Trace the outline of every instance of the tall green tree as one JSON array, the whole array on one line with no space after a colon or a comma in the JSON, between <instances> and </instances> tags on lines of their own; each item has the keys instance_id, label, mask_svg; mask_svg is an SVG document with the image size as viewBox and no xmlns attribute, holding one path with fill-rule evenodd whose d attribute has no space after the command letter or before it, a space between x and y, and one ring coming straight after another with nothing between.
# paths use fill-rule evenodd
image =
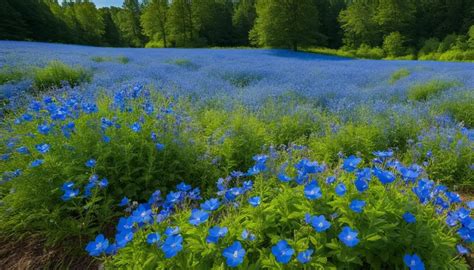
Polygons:
<instances>
[{"instance_id":1,"label":"tall green tree","mask_svg":"<svg viewBox=\"0 0 474 270\"><path fill-rule=\"evenodd\" d=\"M235 43L239 45L250 45L249 34L254 25L255 19L256 19L256 15L255 0L241 0L236 3L232 19L232 23L233 23Z\"/></svg>"},{"instance_id":2,"label":"tall green tree","mask_svg":"<svg viewBox=\"0 0 474 270\"><path fill-rule=\"evenodd\" d=\"M376 12L376 7L371 3L363 1L355 1L339 14L339 20L341 24L341 27L344 31L344 44L349 47L356 48L363 44L374 46L380 45L382 42L382 38L378 29L377 28L377 22L373 19Z\"/></svg>"},{"instance_id":3,"label":"tall green tree","mask_svg":"<svg viewBox=\"0 0 474 270\"><path fill-rule=\"evenodd\" d=\"M296 51L299 46L313 45L317 44L318 30L318 11L313 0L258 0L256 4L257 19L251 33L253 43L257 45L264 46L281 47L290 48Z\"/></svg>"},{"instance_id":4,"label":"tall green tree","mask_svg":"<svg viewBox=\"0 0 474 270\"><path fill-rule=\"evenodd\" d=\"M142 47L145 42L145 37L143 36L140 21L141 6L138 0L124 0L123 7L116 15L116 23L122 34L122 38L131 46L136 47Z\"/></svg>"},{"instance_id":5,"label":"tall green tree","mask_svg":"<svg viewBox=\"0 0 474 270\"><path fill-rule=\"evenodd\" d=\"M168 47L167 36L168 38L168 17L169 5L168 0L151 0L145 7L142 15L141 16L141 24L143 28L144 33L150 40L155 41L159 41L163 42L163 47Z\"/></svg>"},{"instance_id":6,"label":"tall green tree","mask_svg":"<svg viewBox=\"0 0 474 270\"><path fill-rule=\"evenodd\" d=\"M191 46L195 43L195 38L197 34L197 30L195 29L193 17L193 2L190 0L173 0L170 7L168 21L170 33L170 38L173 46L178 46L182 47Z\"/></svg>"}]
</instances>

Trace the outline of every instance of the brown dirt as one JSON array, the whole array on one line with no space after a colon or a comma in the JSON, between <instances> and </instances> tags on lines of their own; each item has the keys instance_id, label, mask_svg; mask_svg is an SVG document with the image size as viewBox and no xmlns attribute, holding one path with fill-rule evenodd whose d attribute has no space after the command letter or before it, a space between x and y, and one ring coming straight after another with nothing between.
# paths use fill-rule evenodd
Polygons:
<instances>
[{"instance_id":1,"label":"brown dirt","mask_svg":"<svg viewBox=\"0 0 474 270\"><path fill-rule=\"evenodd\" d=\"M0 270L10 270L49 269L76 269L80 270L93 269L99 269L99 265L86 255L82 256L72 256L70 251L60 247L46 247L43 239L33 236L20 240L13 240L0 237Z\"/></svg>"}]
</instances>

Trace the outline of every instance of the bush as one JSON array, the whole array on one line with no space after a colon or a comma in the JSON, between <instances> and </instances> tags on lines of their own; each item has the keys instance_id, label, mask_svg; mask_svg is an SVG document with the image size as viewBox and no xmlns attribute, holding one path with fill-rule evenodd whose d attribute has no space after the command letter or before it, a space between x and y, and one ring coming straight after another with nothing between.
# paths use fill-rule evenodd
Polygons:
<instances>
[{"instance_id":1,"label":"bush","mask_svg":"<svg viewBox=\"0 0 474 270\"><path fill-rule=\"evenodd\" d=\"M45 67L36 69L34 73L34 81L33 86L38 90L46 90L51 88L60 87L64 85L65 83L71 86L76 86L84 82L90 82L92 74L84 69L79 67L75 68L69 66L59 61L52 61Z\"/></svg>"},{"instance_id":2,"label":"bush","mask_svg":"<svg viewBox=\"0 0 474 270\"><path fill-rule=\"evenodd\" d=\"M384 52L381 48L377 47L372 48L369 46L365 44L363 44L357 49L356 53L357 57L362 58L381 59L384 57Z\"/></svg>"},{"instance_id":3,"label":"bush","mask_svg":"<svg viewBox=\"0 0 474 270\"><path fill-rule=\"evenodd\" d=\"M459 83L452 81L432 80L422 84L416 84L412 86L408 89L408 99L416 101L423 101L428 99L433 96L438 94L452 87L459 85Z\"/></svg>"},{"instance_id":4,"label":"bush","mask_svg":"<svg viewBox=\"0 0 474 270\"><path fill-rule=\"evenodd\" d=\"M405 267L404 256L416 254L427 269L467 269L467 265L457 256L455 246L459 239L455 232L461 225L451 229L445 225L446 210L440 214L435 211L435 203L438 199L454 202L457 195L446 191L430 193L439 188L433 182L426 179L416 180L414 184L402 179L400 171L381 165L372 164L358 171L358 158L352 157L344 161L344 170L324 170L324 166L303 159L296 149L289 149L292 159L260 156L256 157L255 174L251 177L252 185L237 177L228 177L219 182L221 192L215 197L219 205L211 211L206 205L200 207L210 211L200 210L198 203L184 197L171 206L172 214L157 222L145 222L128 229L120 225L116 228L123 233L116 235L117 247L106 253L116 255L104 260L107 268L128 269L138 268L153 269L223 269L227 266L245 269L277 269L281 268L338 269L401 269ZM141 220L137 215L144 210L138 210L134 214L125 216L121 222ZM161 209L162 203L157 202L146 215L150 216ZM370 172L371 166L376 166L380 174L364 176L361 172ZM104 250L91 249L95 256L103 256ZM357 179L369 185L366 191L364 185L354 184L353 179ZM335 176L335 183L323 181L331 176ZM300 252L312 250L307 257L301 256ZM129 240L122 241L122 234L129 234ZM274 164L279 162L285 162L284 168ZM91 248L102 239L90 242ZM233 190L240 190L235 196ZM143 209L144 204L135 209Z\"/></svg>"},{"instance_id":5,"label":"bush","mask_svg":"<svg viewBox=\"0 0 474 270\"><path fill-rule=\"evenodd\" d=\"M446 112L452 116L457 122L462 122L466 127L470 128L474 128L474 99L473 95L464 95L462 99L458 99L447 101L440 105L442 111Z\"/></svg>"},{"instance_id":6,"label":"bush","mask_svg":"<svg viewBox=\"0 0 474 270\"><path fill-rule=\"evenodd\" d=\"M402 56L406 54L406 49L404 45L405 41L405 38L398 32L393 32L388 35L384 37L383 46L383 48L387 55L391 57L395 57Z\"/></svg>"},{"instance_id":7,"label":"bush","mask_svg":"<svg viewBox=\"0 0 474 270\"><path fill-rule=\"evenodd\" d=\"M440 43L438 39L436 38L430 38L425 41L422 48L421 48L419 52L420 56L436 52L439 47Z\"/></svg>"},{"instance_id":8,"label":"bush","mask_svg":"<svg viewBox=\"0 0 474 270\"><path fill-rule=\"evenodd\" d=\"M409 70L405 68L402 68L392 73L390 78L389 81L390 84L393 84L399 80L410 75L410 71Z\"/></svg>"},{"instance_id":9,"label":"bush","mask_svg":"<svg viewBox=\"0 0 474 270\"><path fill-rule=\"evenodd\" d=\"M445 52L451 49L455 45L458 38L458 36L454 34L449 34L451 35L447 35L440 44L438 48L438 52L441 53Z\"/></svg>"},{"instance_id":10,"label":"bush","mask_svg":"<svg viewBox=\"0 0 474 270\"><path fill-rule=\"evenodd\" d=\"M128 57L123 56L119 56L115 58L111 57L93 56L95 57L91 57L91 60L95 62L101 63L102 62L111 62L116 61L123 64L127 64L130 61Z\"/></svg>"},{"instance_id":11,"label":"bush","mask_svg":"<svg viewBox=\"0 0 474 270\"><path fill-rule=\"evenodd\" d=\"M25 73L18 68L15 68L7 66L3 66L0 70L0 85L7 83L14 82L21 80L25 75Z\"/></svg>"}]
</instances>

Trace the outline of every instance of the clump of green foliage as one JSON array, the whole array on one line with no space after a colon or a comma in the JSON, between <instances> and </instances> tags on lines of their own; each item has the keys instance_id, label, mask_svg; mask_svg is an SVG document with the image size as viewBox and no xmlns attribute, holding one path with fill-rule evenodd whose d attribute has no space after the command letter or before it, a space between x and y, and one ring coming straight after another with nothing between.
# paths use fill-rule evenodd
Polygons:
<instances>
[{"instance_id":1,"label":"clump of green foliage","mask_svg":"<svg viewBox=\"0 0 474 270\"><path fill-rule=\"evenodd\" d=\"M25 77L25 72L22 71L18 68L6 66L3 66L0 70L0 85L11 82L15 82L20 80Z\"/></svg>"},{"instance_id":2,"label":"clump of green foliage","mask_svg":"<svg viewBox=\"0 0 474 270\"><path fill-rule=\"evenodd\" d=\"M92 75L91 73L83 68L79 67L72 67L62 62L58 61L51 61L43 68L37 68L34 72L33 81L33 85L35 89L40 90L46 90L51 88L60 87L64 85L64 83L68 84L71 86L76 86L84 82L90 82Z\"/></svg>"},{"instance_id":3,"label":"clump of green foliage","mask_svg":"<svg viewBox=\"0 0 474 270\"><path fill-rule=\"evenodd\" d=\"M167 63L179 66L184 68L191 69L193 70L198 68L198 65L192 62L191 60L187 59L171 59L167 61Z\"/></svg>"},{"instance_id":4,"label":"clump of green foliage","mask_svg":"<svg viewBox=\"0 0 474 270\"><path fill-rule=\"evenodd\" d=\"M466 127L470 128L474 128L474 97L473 92L465 94L458 98L451 100L445 102L440 105L440 109L445 112L452 116L457 122L462 122Z\"/></svg>"},{"instance_id":5,"label":"clump of green foliage","mask_svg":"<svg viewBox=\"0 0 474 270\"><path fill-rule=\"evenodd\" d=\"M398 70L391 74L389 81L390 84L393 84L399 80L406 77L410 75L410 71L409 70L405 68L402 68Z\"/></svg>"},{"instance_id":6,"label":"clump of green foliage","mask_svg":"<svg viewBox=\"0 0 474 270\"><path fill-rule=\"evenodd\" d=\"M415 101L424 101L446 90L455 86L459 85L459 83L454 81L447 81L435 79L421 84L416 84L412 86L408 89L408 99Z\"/></svg>"},{"instance_id":7,"label":"clump of green foliage","mask_svg":"<svg viewBox=\"0 0 474 270\"><path fill-rule=\"evenodd\" d=\"M130 59L128 57L124 56L112 57L94 56L90 58L92 59L91 60L98 63L105 62L111 62L116 61L120 63L125 64L129 63Z\"/></svg>"},{"instance_id":8,"label":"clump of green foliage","mask_svg":"<svg viewBox=\"0 0 474 270\"><path fill-rule=\"evenodd\" d=\"M247 87L253 83L257 82L258 81L263 77L258 74L257 74L250 72L240 72L236 73L232 72L227 72L222 75L223 79L227 81L232 85L239 88L243 88Z\"/></svg>"}]
</instances>

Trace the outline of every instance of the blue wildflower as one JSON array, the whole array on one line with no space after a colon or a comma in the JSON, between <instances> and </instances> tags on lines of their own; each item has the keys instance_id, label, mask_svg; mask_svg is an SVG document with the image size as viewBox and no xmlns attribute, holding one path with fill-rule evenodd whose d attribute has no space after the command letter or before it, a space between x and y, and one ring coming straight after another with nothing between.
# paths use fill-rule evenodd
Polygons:
<instances>
[{"instance_id":1,"label":"blue wildflower","mask_svg":"<svg viewBox=\"0 0 474 270\"><path fill-rule=\"evenodd\" d=\"M209 243L217 243L219 239L220 238L224 237L228 232L228 228L226 227L221 227L215 226L211 228L210 227L208 236L205 240Z\"/></svg>"},{"instance_id":2,"label":"blue wildflower","mask_svg":"<svg viewBox=\"0 0 474 270\"><path fill-rule=\"evenodd\" d=\"M180 231L179 227L175 226L177 227L167 227L165 230L164 234L168 236L175 235L179 234Z\"/></svg>"},{"instance_id":3,"label":"blue wildflower","mask_svg":"<svg viewBox=\"0 0 474 270\"><path fill-rule=\"evenodd\" d=\"M165 146L165 145L160 143L156 143L155 146L158 151L160 151L164 150Z\"/></svg>"},{"instance_id":4,"label":"blue wildflower","mask_svg":"<svg viewBox=\"0 0 474 270\"><path fill-rule=\"evenodd\" d=\"M161 248L165 255L165 258L171 258L177 255L183 248L182 244L183 238L180 234L174 234L169 236L168 236Z\"/></svg>"},{"instance_id":5,"label":"blue wildflower","mask_svg":"<svg viewBox=\"0 0 474 270\"><path fill-rule=\"evenodd\" d=\"M248 198L250 199L248 200L249 204L253 206L253 207L257 207L259 204L260 206L261 200L259 196L255 196L255 197Z\"/></svg>"},{"instance_id":6,"label":"blue wildflower","mask_svg":"<svg viewBox=\"0 0 474 270\"><path fill-rule=\"evenodd\" d=\"M232 267L236 267L242 263L244 259L246 252L239 241L235 241L232 245L223 250L223 251L222 255L226 258L226 262L227 266Z\"/></svg>"},{"instance_id":7,"label":"blue wildflower","mask_svg":"<svg viewBox=\"0 0 474 270\"><path fill-rule=\"evenodd\" d=\"M344 183L340 183L335 187L335 191L338 196L342 196L346 193L347 189Z\"/></svg>"},{"instance_id":8,"label":"blue wildflower","mask_svg":"<svg viewBox=\"0 0 474 270\"><path fill-rule=\"evenodd\" d=\"M30 152L27 147L23 146L18 148L17 147L16 151L21 154L29 154Z\"/></svg>"},{"instance_id":9,"label":"blue wildflower","mask_svg":"<svg viewBox=\"0 0 474 270\"><path fill-rule=\"evenodd\" d=\"M127 243L128 243L132 240L134 236L134 232L131 230L123 230L116 234L116 242L117 248L121 248L125 247Z\"/></svg>"},{"instance_id":10,"label":"blue wildflower","mask_svg":"<svg viewBox=\"0 0 474 270\"><path fill-rule=\"evenodd\" d=\"M344 226L341 232L338 236L339 240L343 242L346 246L351 247L353 247L357 245L360 241L357 237L358 236L358 232L354 230L353 230L348 226Z\"/></svg>"},{"instance_id":11,"label":"blue wildflower","mask_svg":"<svg viewBox=\"0 0 474 270\"><path fill-rule=\"evenodd\" d=\"M180 191L186 192L192 189L192 186L190 185L185 184L187 183L182 182L181 183L177 185L177 189Z\"/></svg>"},{"instance_id":12,"label":"blue wildflower","mask_svg":"<svg viewBox=\"0 0 474 270\"><path fill-rule=\"evenodd\" d=\"M241 236L243 240L247 240L247 239L251 241L255 240L256 236L252 233L251 233L246 229L244 229L241 234Z\"/></svg>"},{"instance_id":13,"label":"blue wildflower","mask_svg":"<svg viewBox=\"0 0 474 270\"><path fill-rule=\"evenodd\" d=\"M276 245L272 246L271 251L272 249L272 253L275 257L277 262L281 263L286 264L290 261L295 251L288 244L286 240L280 240Z\"/></svg>"},{"instance_id":14,"label":"blue wildflower","mask_svg":"<svg viewBox=\"0 0 474 270\"><path fill-rule=\"evenodd\" d=\"M208 200L201 204L201 208L204 210L209 211L213 211L218 209L220 205L219 200L216 198L212 198Z\"/></svg>"},{"instance_id":15,"label":"blue wildflower","mask_svg":"<svg viewBox=\"0 0 474 270\"><path fill-rule=\"evenodd\" d=\"M362 212L364 207L366 204L366 202L362 200L353 200L350 204L350 209L353 211L357 213L361 213Z\"/></svg>"},{"instance_id":16,"label":"blue wildflower","mask_svg":"<svg viewBox=\"0 0 474 270\"><path fill-rule=\"evenodd\" d=\"M313 253L314 252L313 249L307 249L307 250L299 252L297 256L297 259L300 263L305 264L311 261L311 256Z\"/></svg>"},{"instance_id":17,"label":"blue wildflower","mask_svg":"<svg viewBox=\"0 0 474 270\"><path fill-rule=\"evenodd\" d=\"M140 123L138 122L134 122L136 123L133 123L130 127L133 132L138 133L142 128Z\"/></svg>"},{"instance_id":18,"label":"blue wildflower","mask_svg":"<svg viewBox=\"0 0 474 270\"><path fill-rule=\"evenodd\" d=\"M127 197L123 197L120 202L119 205L120 207L127 206L129 203L129 199Z\"/></svg>"},{"instance_id":19,"label":"blue wildflower","mask_svg":"<svg viewBox=\"0 0 474 270\"><path fill-rule=\"evenodd\" d=\"M35 160L30 163L30 167L33 168L37 167L43 164L44 162L44 160L42 159L37 159Z\"/></svg>"},{"instance_id":20,"label":"blue wildflower","mask_svg":"<svg viewBox=\"0 0 474 270\"><path fill-rule=\"evenodd\" d=\"M279 173L277 177L278 177L278 179L282 182L288 182L292 180L292 178L283 173Z\"/></svg>"},{"instance_id":21,"label":"blue wildflower","mask_svg":"<svg viewBox=\"0 0 474 270\"><path fill-rule=\"evenodd\" d=\"M45 143L41 143L43 144L37 144L35 147L38 152L42 154L43 154L47 153L50 149L50 145Z\"/></svg>"},{"instance_id":22,"label":"blue wildflower","mask_svg":"<svg viewBox=\"0 0 474 270\"><path fill-rule=\"evenodd\" d=\"M352 155L350 156L344 160L342 168L348 172L352 172L357 169L358 164L362 161L362 159Z\"/></svg>"},{"instance_id":23,"label":"blue wildflower","mask_svg":"<svg viewBox=\"0 0 474 270\"><path fill-rule=\"evenodd\" d=\"M382 160L389 158L393 156L393 151L391 150L387 150L389 151L379 151L373 152L373 154Z\"/></svg>"},{"instance_id":24,"label":"blue wildflower","mask_svg":"<svg viewBox=\"0 0 474 270\"><path fill-rule=\"evenodd\" d=\"M239 187L235 187L230 189L225 193L225 198L230 201L232 201L236 199L236 198L242 194L243 194L243 189Z\"/></svg>"},{"instance_id":25,"label":"blue wildflower","mask_svg":"<svg viewBox=\"0 0 474 270\"><path fill-rule=\"evenodd\" d=\"M152 244L157 243L160 239L161 237L159 233L158 232L154 232L147 235L147 242L148 244Z\"/></svg>"},{"instance_id":26,"label":"blue wildflower","mask_svg":"<svg viewBox=\"0 0 474 270\"><path fill-rule=\"evenodd\" d=\"M86 161L85 166L89 168L92 168L96 166L96 160L94 159L88 159L90 160Z\"/></svg>"},{"instance_id":27,"label":"blue wildflower","mask_svg":"<svg viewBox=\"0 0 474 270\"><path fill-rule=\"evenodd\" d=\"M316 180L314 180L312 181L306 185L305 184L304 193L305 197L311 200L313 200L318 199L322 197L322 192Z\"/></svg>"},{"instance_id":28,"label":"blue wildflower","mask_svg":"<svg viewBox=\"0 0 474 270\"><path fill-rule=\"evenodd\" d=\"M392 172L384 170L381 170L377 168L374 168L374 173L375 175L379 180L382 184L388 184L393 182L396 178L394 174Z\"/></svg>"},{"instance_id":29,"label":"blue wildflower","mask_svg":"<svg viewBox=\"0 0 474 270\"><path fill-rule=\"evenodd\" d=\"M108 186L108 180L105 178L104 178L100 180L97 185L100 187L98 188L104 188Z\"/></svg>"},{"instance_id":30,"label":"blue wildflower","mask_svg":"<svg viewBox=\"0 0 474 270\"><path fill-rule=\"evenodd\" d=\"M41 124L39 125L38 126L38 131L40 134L47 135L49 134L51 127L49 125L45 124Z\"/></svg>"},{"instance_id":31,"label":"blue wildflower","mask_svg":"<svg viewBox=\"0 0 474 270\"><path fill-rule=\"evenodd\" d=\"M209 213L205 211L198 209L193 209L191 213L191 215L189 219L189 223L195 226L197 226L207 221L209 217Z\"/></svg>"},{"instance_id":32,"label":"blue wildflower","mask_svg":"<svg viewBox=\"0 0 474 270\"><path fill-rule=\"evenodd\" d=\"M330 177L327 177L325 182L327 183L325 184L332 184L336 181L336 177L334 176L329 176Z\"/></svg>"},{"instance_id":33,"label":"blue wildflower","mask_svg":"<svg viewBox=\"0 0 474 270\"><path fill-rule=\"evenodd\" d=\"M148 205L140 204L132 213L132 215L134 222L139 223L149 223L152 219L152 211L149 207Z\"/></svg>"},{"instance_id":34,"label":"blue wildflower","mask_svg":"<svg viewBox=\"0 0 474 270\"><path fill-rule=\"evenodd\" d=\"M468 254L470 253L469 249L460 244L459 244L455 246L457 247L456 248L459 254L464 255Z\"/></svg>"},{"instance_id":35,"label":"blue wildflower","mask_svg":"<svg viewBox=\"0 0 474 270\"><path fill-rule=\"evenodd\" d=\"M90 256L98 256L105 252L109 245L109 241L105 238L103 234L99 234L95 239L95 240L88 243L86 247L86 251L88 252Z\"/></svg>"},{"instance_id":36,"label":"blue wildflower","mask_svg":"<svg viewBox=\"0 0 474 270\"><path fill-rule=\"evenodd\" d=\"M405 212L403 215L403 219L408 223L414 223L416 222L416 218L413 214L409 212Z\"/></svg>"},{"instance_id":37,"label":"blue wildflower","mask_svg":"<svg viewBox=\"0 0 474 270\"><path fill-rule=\"evenodd\" d=\"M424 264L421 259L417 254L409 255L411 254L405 254L403 258L403 260L406 266L411 270L424 270L425 268Z\"/></svg>"},{"instance_id":38,"label":"blue wildflower","mask_svg":"<svg viewBox=\"0 0 474 270\"><path fill-rule=\"evenodd\" d=\"M330 222L326 220L324 215L316 216L312 216L308 214L306 214L305 217L305 221L310 225L318 232L323 232L330 228L331 227L331 223Z\"/></svg>"},{"instance_id":39,"label":"blue wildflower","mask_svg":"<svg viewBox=\"0 0 474 270\"><path fill-rule=\"evenodd\" d=\"M354 182L354 184L359 192L363 192L367 190L369 186L367 181L366 180L361 178L357 178Z\"/></svg>"}]
</instances>

